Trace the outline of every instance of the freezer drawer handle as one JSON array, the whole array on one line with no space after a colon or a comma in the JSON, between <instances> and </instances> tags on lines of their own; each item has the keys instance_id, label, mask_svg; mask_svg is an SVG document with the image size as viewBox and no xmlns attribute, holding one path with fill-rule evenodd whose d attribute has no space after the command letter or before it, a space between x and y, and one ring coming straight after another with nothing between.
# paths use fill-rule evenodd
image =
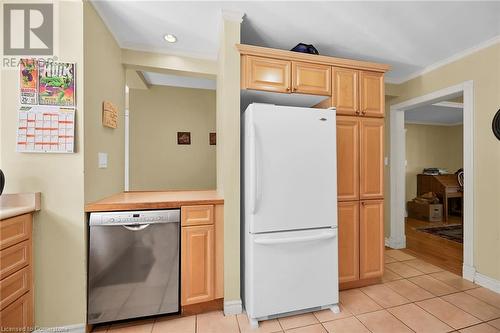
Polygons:
<instances>
[{"instance_id":1,"label":"freezer drawer handle","mask_svg":"<svg viewBox=\"0 0 500 333\"><path fill-rule=\"evenodd\" d=\"M144 224L142 225L132 225L134 226L128 225L121 225L128 230L133 231L138 231L146 229L150 224Z\"/></svg>"},{"instance_id":2,"label":"freezer drawer handle","mask_svg":"<svg viewBox=\"0 0 500 333\"><path fill-rule=\"evenodd\" d=\"M283 244L290 243L306 242L322 240L330 239L335 237L336 236L336 232L330 232L328 233L323 233L319 235L311 236L299 237L295 237L276 239L259 239L254 241L256 244L267 245Z\"/></svg>"}]
</instances>

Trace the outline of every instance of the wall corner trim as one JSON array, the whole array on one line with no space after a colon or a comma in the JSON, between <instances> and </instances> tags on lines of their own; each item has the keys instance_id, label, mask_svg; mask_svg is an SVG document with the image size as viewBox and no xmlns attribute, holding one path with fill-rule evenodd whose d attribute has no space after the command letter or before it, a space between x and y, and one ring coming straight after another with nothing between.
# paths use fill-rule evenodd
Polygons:
<instances>
[{"instance_id":1,"label":"wall corner trim","mask_svg":"<svg viewBox=\"0 0 500 333\"><path fill-rule=\"evenodd\" d=\"M389 247L392 249L402 249L406 248L406 238L404 235L402 238L398 238L388 237L385 238L385 246Z\"/></svg>"},{"instance_id":2,"label":"wall corner trim","mask_svg":"<svg viewBox=\"0 0 500 333\"><path fill-rule=\"evenodd\" d=\"M470 281L474 281L476 273L475 267L464 264L463 263L462 274L463 278Z\"/></svg>"},{"instance_id":3,"label":"wall corner trim","mask_svg":"<svg viewBox=\"0 0 500 333\"><path fill-rule=\"evenodd\" d=\"M229 315L234 315L242 313L242 301L240 300L234 300L232 301L224 301L224 313L226 316Z\"/></svg>"},{"instance_id":4,"label":"wall corner trim","mask_svg":"<svg viewBox=\"0 0 500 333\"><path fill-rule=\"evenodd\" d=\"M230 21L238 23L242 23L245 13L237 11L226 10L222 10L221 13L221 15L223 20Z\"/></svg>"}]
</instances>

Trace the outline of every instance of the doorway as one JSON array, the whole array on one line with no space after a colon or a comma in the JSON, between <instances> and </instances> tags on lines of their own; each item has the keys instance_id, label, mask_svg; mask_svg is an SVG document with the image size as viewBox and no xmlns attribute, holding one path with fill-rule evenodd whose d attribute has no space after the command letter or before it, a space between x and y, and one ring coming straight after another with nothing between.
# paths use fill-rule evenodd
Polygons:
<instances>
[{"instance_id":1,"label":"doorway","mask_svg":"<svg viewBox=\"0 0 500 333\"><path fill-rule=\"evenodd\" d=\"M454 99L463 96L463 169L464 173L463 184L463 257L462 274L464 278L473 281L475 272L473 264L473 230L474 203L473 180L474 176L473 153L474 146L473 141L473 81L468 81L461 84L450 87L391 106L390 111L390 129L391 151L390 173L391 179L390 226L390 237L388 241L390 248L406 248L405 222L407 213L406 208L406 148L405 111L416 109L420 107Z\"/></svg>"}]
</instances>

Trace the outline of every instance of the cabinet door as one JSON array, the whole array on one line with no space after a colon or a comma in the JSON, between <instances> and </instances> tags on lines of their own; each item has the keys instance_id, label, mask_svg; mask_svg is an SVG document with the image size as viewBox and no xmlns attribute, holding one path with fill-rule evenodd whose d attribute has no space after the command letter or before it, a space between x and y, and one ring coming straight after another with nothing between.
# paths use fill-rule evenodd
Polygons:
<instances>
[{"instance_id":1,"label":"cabinet door","mask_svg":"<svg viewBox=\"0 0 500 333\"><path fill-rule=\"evenodd\" d=\"M308 94L322 95L331 96L331 67L329 66L309 63L292 62L292 87L293 92Z\"/></svg>"},{"instance_id":2,"label":"cabinet door","mask_svg":"<svg viewBox=\"0 0 500 333\"><path fill-rule=\"evenodd\" d=\"M337 119L337 195L339 201L359 200L359 121L357 117L339 116Z\"/></svg>"},{"instance_id":3,"label":"cabinet door","mask_svg":"<svg viewBox=\"0 0 500 333\"><path fill-rule=\"evenodd\" d=\"M338 202L338 228L339 236L338 240L339 272L339 283L354 281L359 280L359 204L358 200L353 202Z\"/></svg>"},{"instance_id":4,"label":"cabinet door","mask_svg":"<svg viewBox=\"0 0 500 333\"><path fill-rule=\"evenodd\" d=\"M359 83L359 71L350 69L338 68L333 68L333 102L336 107L337 114L352 115L359 115L359 95L358 91Z\"/></svg>"},{"instance_id":5,"label":"cabinet door","mask_svg":"<svg viewBox=\"0 0 500 333\"><path fill-rule=\"evenodd\" d=\"M360 209L359 236L360 234L360 279L381 277L383 273L384 261L384 236L383 225L384 221L383 200L373 200L369 201L362 201Z\"/></svg>"},{"instance_id":6,"label":"cabinet door","mask_svg":"<svg viewBox=\"0 0 500 333\"><path fill-rule=\"evenodd\" d=\"M198 226L182 227L181 250L181 305L186 305L214 300L214 266L215 262L214 257L214 225L204 225Z\"/></svg>"},{"instance_id":7,"label":"cabinet door","mask_svg":"<svg viewBox=\"0 0 500 333\"><path fill-rule=\"evenodd\" d=\"M246 76L244 81L246 89L251 89L285 93L290 92L291 74L291 62L277 59L265 58L250 56L245 57L245 63L246 71L242 74Z\"/></svg>"},{"instance_id":8,"label":"cabinet door","mask_svg":"<svg viewBox=\"0 0 500 333\"><path fill-rule=\"evenodd\" d=\"M360 74L360 108L361 114L365 116L376 117L384 117L385 98L383 74L375 72L369 72L362 71Z\"/></svg>"},{"instance_id":9,"label":"cabinet door","mask_svg":"<svg viewBox=\"0 0 500 333\"><path fill-rule=\"evenodd\" d=\"M383 198L384 192L383 163L384 155L384 119L368 118L360 118L360 199L374 199Z\"/></svg>"},{"instance_id":10,"label":"cabinet door","mask_svg":"<svg viewBox=\"0 0 500 333\"><path fill-rule=\"evenodd\" d=\"M27 332L34 330L33 307L33 296L32 292L28 292L6 307L0 311L1 325L2 328L19 329L23 328L22 332ZM21 332L20 330L14 330L17 332Z\"/></svg>"}]
</instances>

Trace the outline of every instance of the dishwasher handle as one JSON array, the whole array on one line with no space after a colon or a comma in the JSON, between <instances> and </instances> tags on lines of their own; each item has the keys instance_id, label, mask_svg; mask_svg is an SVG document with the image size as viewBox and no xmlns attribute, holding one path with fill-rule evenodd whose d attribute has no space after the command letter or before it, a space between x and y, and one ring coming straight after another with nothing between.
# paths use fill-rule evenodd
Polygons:
<instances>
[{"instance_id":1,"label":"dishwasher handle","mask_svg":"<svg viewBox=\"0 0 500 333\"><path fill-rule=\"evenodd\" d=\"M151 224L140 224L138 225L121 225L126 229L132 231L140 231L145 229Z\"/></svg>"}]
</instances>

